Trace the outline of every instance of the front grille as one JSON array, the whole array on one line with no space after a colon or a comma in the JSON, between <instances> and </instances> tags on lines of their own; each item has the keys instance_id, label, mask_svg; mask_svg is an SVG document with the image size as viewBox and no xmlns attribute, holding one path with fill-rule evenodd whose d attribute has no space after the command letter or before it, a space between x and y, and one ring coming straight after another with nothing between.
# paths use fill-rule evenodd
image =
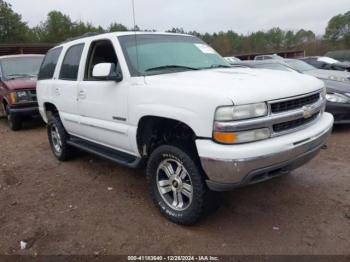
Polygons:
<instances>
[{"instance_id":1,"label":"front grille","mask_svg":"<svg viewBox=\"0 0 350 262\"><path fill-rule=\"evenodd\" d=\"M309 123L315 120L319 114L319 112L309 117L311 118L302 118L295 120L278 124L274 125L273 127L273 131L276 133L283 132L289 130L294 129Z\"/></svg>"},{"instance_id":2,"label":"front grille","mask_svg":"<svg viewBox=\"0 0 350 262\"><path fill-rule=\"evenodd\" d=\"M37 97L36 90L30 90L29 92L31 100L33 101L37 101Z\"/></svg>"},{"instance_id":3,"label":"front grille","mask_svg":"<svg viewBox=\"0 0 350 262\"><path fill-rule=\"evenodd\" d=\"M300 98L290 100L274 103L271 104L271 112L274 113L279 113L296 109L301 108L304 106L316 103L320 98L320 94L318 93L312 95Z\"/></svg>"}]
</instances>

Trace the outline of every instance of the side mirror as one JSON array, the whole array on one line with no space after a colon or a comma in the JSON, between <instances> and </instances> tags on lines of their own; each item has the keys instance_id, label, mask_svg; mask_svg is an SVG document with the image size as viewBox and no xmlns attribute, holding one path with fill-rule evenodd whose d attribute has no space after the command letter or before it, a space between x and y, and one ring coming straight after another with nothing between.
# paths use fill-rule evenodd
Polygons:
<instances>
[{"instance_id":1,"label":"side mirror","mask_svg":"<svg viewBox=\"0 0 350 262\"><path fill-rule=\"evenodd\" d=\"M96 64L93 69L92 76L94 78L102 80L112 80L117 82L121 82L123 78L120 66L119 67L119 62L117 66L113 63L98 63L100 64Z\"/></svg>"}]
</instances>

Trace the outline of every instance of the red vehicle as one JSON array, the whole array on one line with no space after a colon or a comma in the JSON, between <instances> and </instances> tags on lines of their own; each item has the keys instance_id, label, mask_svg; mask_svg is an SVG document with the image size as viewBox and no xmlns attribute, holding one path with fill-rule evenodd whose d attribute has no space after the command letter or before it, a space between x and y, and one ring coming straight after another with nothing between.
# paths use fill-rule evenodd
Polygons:
<instances>
[{"instance_id":1,"label":"red vehicle","mask_svg":"<svg viewBox=\"0 0 350 262\"><path fill-rule=\"evenodd\" d=\"M21 129L23 120L27 117L37 115L39 114L36 93L36 82L38 73L44 56L42 55L14 55L12 56L4 56L0 57L0 115L7 117L9 126L14 131Z\"/></svg>"}]
</instances>

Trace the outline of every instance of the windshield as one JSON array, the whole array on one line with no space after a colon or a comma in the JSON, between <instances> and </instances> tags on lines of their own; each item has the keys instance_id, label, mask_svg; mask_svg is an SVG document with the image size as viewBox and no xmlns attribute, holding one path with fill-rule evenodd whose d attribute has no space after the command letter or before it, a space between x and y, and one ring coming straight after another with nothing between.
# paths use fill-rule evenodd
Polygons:
<instances>
[{"instance_id":1,"label":"windshield","mask_svg":"<svg viewBox=\"0 0 350 262\"><path fill-rule=\"evenodd\" d=\"M5 58L1 59L0 64L1 62L1 69L3 76L4 79L9 80L18 78L31 77L36 77L38 74L43 58L42 56L35 56L31 57L17 57Z\"/></svg>"},{"instance_id":2,"label":"windshield","mask_svg":"<svg viewBox=\"0 0 350 262\"><path fill-rule=\"evenodd\" d=\"M285 60L286 63L292 68L300 72L304 72L316 69L316 68L310 65L305 62L298 60Z\"/></svg>"},{"instance_id":3,"label":"windshield","mask_svg":"<svg viewBox=\"0 0 350 262\"><path fill-rule=\"evenodd\" d=\"M140 34L136 35L119 36L119 38L130 72L132 76L149 75L162 74L183 71L197 70L222 67L231 67L216 51L197 38L189 36L169 35L161 35Z\"/></svg>"},{"instance_id":4,"label":"windshield","mask_svg":"<svg viewBox=\"0 0 350 262\"><path fill-rule=\"evenodd\" d=\"M292 71L296 72L295 71L288 67L284 65L277 63L267 63L265 64L257 64L253 66L256 68L260 68L276 70L282 71L286 71L290 72Z\"/></svg>"}]
</instances>

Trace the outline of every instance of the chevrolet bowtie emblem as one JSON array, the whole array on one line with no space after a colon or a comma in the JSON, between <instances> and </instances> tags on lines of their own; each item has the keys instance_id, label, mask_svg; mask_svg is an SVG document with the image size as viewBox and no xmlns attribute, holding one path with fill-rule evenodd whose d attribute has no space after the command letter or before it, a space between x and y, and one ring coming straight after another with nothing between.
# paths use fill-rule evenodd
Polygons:
<instances>
[{"instance_id":1,"label":"chevrolet bowtie emblem","mask_svg":"<svg viewBox=\"0 0 350 262\"><path fill-rule=\"evenodd\" d=\"M313 108L310 106L305 106L301 109L303 109L303 117L306 119L310 118L313 114Z\"/></svg>"}]
</instances>

